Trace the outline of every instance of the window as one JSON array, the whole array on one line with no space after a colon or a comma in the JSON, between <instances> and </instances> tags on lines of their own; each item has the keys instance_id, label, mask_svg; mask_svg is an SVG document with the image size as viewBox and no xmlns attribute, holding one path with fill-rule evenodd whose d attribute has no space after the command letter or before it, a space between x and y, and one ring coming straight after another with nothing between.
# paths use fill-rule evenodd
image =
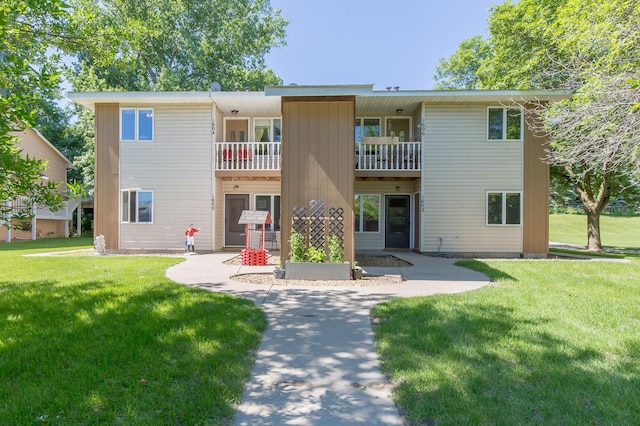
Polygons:
<instances>
[{"instance_id":1,"label":"window","mask_svg":"<svg viewBox=\"0 0 640 426\"><path fill-rule=\"evenodd\" d=\"M523 127L522 122L522 112L520 108L511 108L493 107L488 109L488 114L487 137L490 140L522 140L522 131Z\"/></svg>"},{"instance_id":2,"label":"window","mask_svg":"<svg viewBox=\"0 0 640 426\"><path fill-rule=\"evenodd\" d=\"M379 232L380 195L358 195L355 196L354 210L355 220L355 232Z\"/></svg>"},{"instance_id":3,"label":"window","mask_svg":"<svg viewBox=\"0 0 640 426\"><path fill-rule=\"evenodd\" d=\"M153 109L121 108L121 141L153 141Z\"/></svg>"},{"instance_id":4,"label":"window","mask_svg":"<svg viewBox=\"0 0 640 426\"><path fill-rule=\"evenodd\" d=\"M355 132L356 142L362 142L362 137L374 137L381 136L381 120L378 118L356 118L355 125Z\"/></svg>"},{"instance_id":5,"label":"window","mask_svg":"<svg viewBox=\"0 0 640 426\"><path fill-rule=\"evenodd\" d=\"M521 192L487 192L487 225L521 225Z\"/></svg>"},{"instance_id":6,"label":"window","mask_svg":"<svg viewBox=\"0 0 640 426\"><path fill-rule=\"evenodd\" d=\"M265 225L265 230L271 230L280 231L280 195L256 195L255 200L255 210L262 211L269 211L271 216L272 224L268 225ZM256 230L261 230L261 225L256 225Z\"/></svg>"},{"instance_id":7,"label":"window","mask_svg":"<svg viewBox=\"0 0 640 426\"><path fill-rule=\"evenodd\" d=\"M256 142L281 142L281 119L277 118L260 118L254 120L254 134Z\"/></svg>"},{"instance_id":8,"label":"window","mask_svg":"<svg viewBox=\"0 0 640 426\"><path fill-rule=\"evenodd\" d=\"M121 217L122 223L151 223L153 219L153 191L131 190L122 190Z\"/></svg>"}]
</instances>

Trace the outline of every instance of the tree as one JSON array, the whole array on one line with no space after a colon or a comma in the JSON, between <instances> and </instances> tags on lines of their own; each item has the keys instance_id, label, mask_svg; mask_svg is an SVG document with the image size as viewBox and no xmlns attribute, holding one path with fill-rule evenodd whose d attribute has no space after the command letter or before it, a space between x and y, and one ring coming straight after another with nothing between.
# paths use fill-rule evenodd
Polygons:
<instances>
[{"instance_id":1,"label":"tree","mask_svg":"<svg viewBox=\"0 0 640 426\"><path fill-rule=\"evenodd\" d=\"M61 206L61 199L55 182L43 181L42 175L46 167L45 162L22 156L18 148L15 133L35 124L39 105L42 99L48 97L57 92L61 74L58 69L58 55L50 53L57 48L63 48L69 44L66 5L60 0L4 0L0 5L0 64L2 68L0 75L0 207L3 219L12 210L7 207L7 202L24 196L30 200L23 215L31 214L30 205L45 205L55 210Z\"/></svg>"},{"instance_id":2,"label":"tree","mask_svg":"<svg viewBox=\"0 0 640 426\"><path fill-rule=\"evenodd\" d=\"M542 128L537 120L527 120L536 130L549 135L550 141L547 160L569 180L580 197L587 215L587 249L602 251L598 218L617 189L622 191L632 175L637 176L640 169L637 114L632 105L637 102L628 80L640 73L640 5L632 0L614 0L607 2L596 0L522 0L515 4L508 2L494 8L489 19L490 36L487 42L491 51L472 67L478 88L566 88L575 90L574 98L554 105L540 102L533 108L534 116L542 118ZM464 79L454 74L467 72L466 68L450 60L444 62L436 77L450 81Z\"/></svg>"},{"instance_id":3,"label":"tree","mask_svg":"<svg viewBox=\"0 0 640 426\"><path fill-rule=\"evenodd\" d=\"M92 72L110 88L118 90L207 90L212 82L217 81L227 90L251 88L260 90L264 85L281 82L272 72L264 69L264 56L271 48L284 44L284 29L287 23L281 16L279 10L272 9L268 0L73 0L74 13L73 18L86 42L78 56L80 67L76 68L77 76Z\"/></svg>"}]
</instances>

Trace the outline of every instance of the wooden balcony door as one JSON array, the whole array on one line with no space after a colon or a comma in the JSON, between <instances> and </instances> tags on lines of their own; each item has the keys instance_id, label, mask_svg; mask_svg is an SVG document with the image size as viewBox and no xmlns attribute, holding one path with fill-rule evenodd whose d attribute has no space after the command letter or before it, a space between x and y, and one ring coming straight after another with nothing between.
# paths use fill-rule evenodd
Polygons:
<instances>
[{"instance_id":1,"label":"wooden balcony door","mask_svg":"<svg viewBox=\"0 0 640 426\"><path fill-rule=\"evenodd\" d=\"M399 137L399 142L410 142L411 123L409 118L389 118L387 122L387 136L395 136Z\"/></svg>"}]
</instances>

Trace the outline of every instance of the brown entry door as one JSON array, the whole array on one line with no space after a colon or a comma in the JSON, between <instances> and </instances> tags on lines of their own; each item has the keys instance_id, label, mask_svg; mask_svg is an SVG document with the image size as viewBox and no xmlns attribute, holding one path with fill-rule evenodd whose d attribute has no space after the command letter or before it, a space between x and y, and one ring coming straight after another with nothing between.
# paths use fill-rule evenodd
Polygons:
<instances>
[{"instance_id":1,"label":"brown entry door","mask_svg":"<svg viewBox=\"0 0 640 426\"><path fill-rule=\"evenodd\" d=\"M410 240L410 195L389 195L385 197L385 210L386 214L385 233L385 248L409 248Z\"/></svg>"},{"instance_id":2,"label":"brown entry door","mask_svg":"<svg viewBox=\"0 0 640 426\"><path fill-rule=\"evenodd\" d=\"M247 134L248 136L248 120L244 119L229 119L231 120L226 120L225 125L226 128L225 133L225 142L248 142Z\"/></svg>"},{"instance_id":3,"label":"brown entry door","mask_svg":"<svg viewBox=\"0 0 640 426\"><path fill-rule=\"evenodd\" d=\"M243 210L249 210L249 194L226 194L225 199L225 246L244 246L246 241L245 236L245 225L237 224Z\"/></svg>"}]
</instances>

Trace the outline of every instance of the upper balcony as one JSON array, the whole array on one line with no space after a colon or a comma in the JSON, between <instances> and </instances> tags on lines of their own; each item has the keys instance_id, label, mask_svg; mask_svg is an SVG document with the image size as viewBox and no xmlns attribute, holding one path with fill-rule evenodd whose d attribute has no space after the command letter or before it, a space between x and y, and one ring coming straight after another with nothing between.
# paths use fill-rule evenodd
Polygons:
<instances>
[{"instance_id":1,"label":"upper balcony","mask_svg":"<svg viewBox=\"0 0 640 426\"><path fill-rule=\"evenodd\" d=\"M421 142L373 143L355 143L355 169L358 176L385 175L419 176L421 169ZM216 174L238 176L244 174L252 175L256 172L279 175L282 160L280 142L221 142L215 144L215 166Z\"/></svg>"}]
</instances>

